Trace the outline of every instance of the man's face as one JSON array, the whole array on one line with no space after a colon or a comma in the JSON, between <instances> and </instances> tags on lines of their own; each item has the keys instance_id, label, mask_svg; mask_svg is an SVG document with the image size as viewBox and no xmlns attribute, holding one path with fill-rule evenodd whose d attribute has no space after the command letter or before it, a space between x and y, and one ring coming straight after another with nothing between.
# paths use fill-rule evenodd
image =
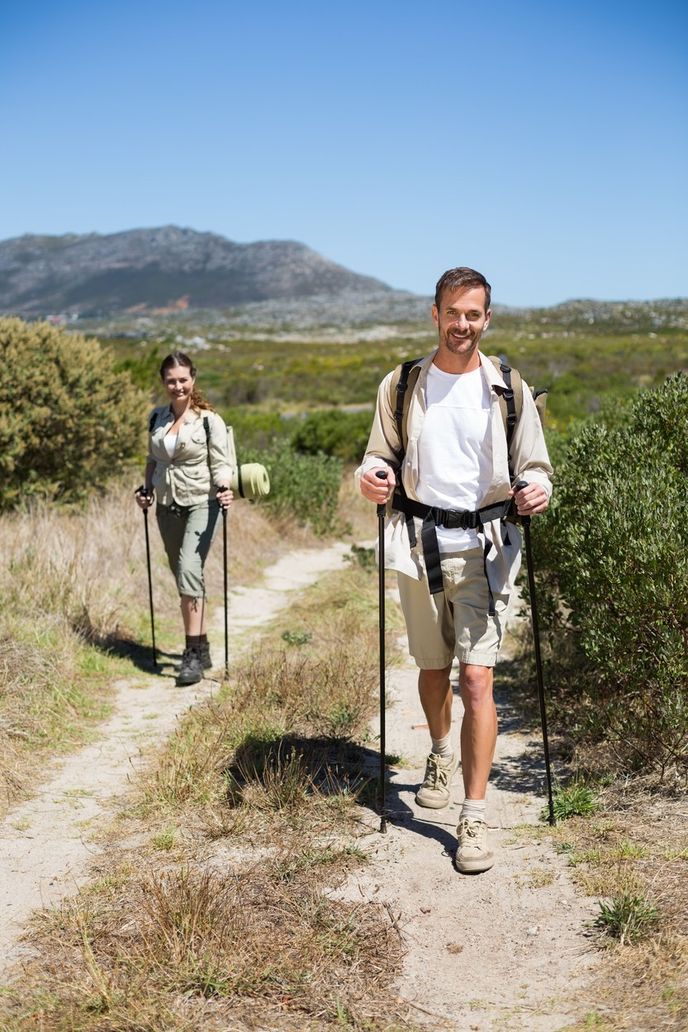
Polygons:
<instances>
[{"instance_id":1,"label":"man's face","mask_svg":"<svg viewBox=\"0 0 688 1032\"><path fill-rule=\"evenodd\" d=\"M491 316L491 311L485 309L485 289L481 286L451 290L445 289L442 294L439 308L434 304L432 311L433 319L438 328L440 351L445 351L457 356L469 357L476 352L482 334L487 327Z\"/></svg>"}]
</instances>

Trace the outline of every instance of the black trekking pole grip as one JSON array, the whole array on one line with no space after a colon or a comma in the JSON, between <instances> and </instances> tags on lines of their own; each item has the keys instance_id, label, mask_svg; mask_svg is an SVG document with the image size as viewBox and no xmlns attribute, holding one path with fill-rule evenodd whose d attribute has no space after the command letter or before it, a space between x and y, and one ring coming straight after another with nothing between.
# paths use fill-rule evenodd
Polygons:
<instances>
[{"instance_id":1,"label":"black trekking pole grip","mask_svg":"<svg viewBox=\"0 0 688 1032\"><path fill-rule=\"evenodd\" d=\"M386 793L385 764L386 746L385 705L385 669L386 665L385 646L385 571L384 526L386 510L386 503L377 505L378 528L379 595L379 626L380 692L379 696L380 718L380 753L379 786L380 831L386 834L387 828L385 797ZM386 481L388 476L387 471L378 470L375 475L381 480Z\"/></svg>"},{"instance_id":2,"label":"black trekking pole grip","mask_svg":"<svg viewBox=\"0 0 688 1032\"><path fill-rule=\"evenodd\" d=\"M531 536L531 516L521 516L523 523L527 562L528 581L531 604L531 609L539 704L543 741L548 797L549 824L553 826L556 822L554 813L551 769L548 736L542 661L541 656L536 594ZM515 490L521 490L528 486L527 482L520 480L515 485Z\"/></svg>"}]
</instances>

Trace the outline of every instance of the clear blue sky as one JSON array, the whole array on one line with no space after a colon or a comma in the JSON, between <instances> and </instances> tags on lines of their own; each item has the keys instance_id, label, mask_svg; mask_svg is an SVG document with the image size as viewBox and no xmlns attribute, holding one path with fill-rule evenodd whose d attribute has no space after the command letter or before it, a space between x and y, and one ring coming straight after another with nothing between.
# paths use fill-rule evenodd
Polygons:
<instances>
[{"instance_id":1,"label":"clear blue sky","mask_svg":"<svg viewBox=\"0 0 688 1032\"><path fill-rule=\"evenodd\" d=\"M221 233L240 242L282 237L302 241L335 261L401 288L429 294L443 269L461 263L481 269L492 282L495 300L507 304L551 304L571 297L640 298L688 295L687 188L688 5L684 2L498 0L490 4L427 0L348 2L197 0L196 5L176 0L5 0L0 9L0 191L0 240L25 233L104 232L171 223Z\"/></svg>"}]
</instances>

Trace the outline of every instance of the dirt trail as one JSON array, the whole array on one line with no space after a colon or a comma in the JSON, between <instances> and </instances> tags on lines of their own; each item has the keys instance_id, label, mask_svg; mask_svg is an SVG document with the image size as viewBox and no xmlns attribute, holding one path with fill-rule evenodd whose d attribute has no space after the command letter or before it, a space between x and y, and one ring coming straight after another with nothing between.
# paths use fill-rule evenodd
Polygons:
<instances>
[{"instance_id":1,"label":"dirt trail","mask_svg":"<svg viewBox=\"0 0 688 1032\"><path fill-rule=\"evenodd\" d=\"M506 698L497 691L500 731L488 795L488 824L497 859L494 868L481 875L463 876L455 871L452 861L463 792L460 770L454 780L450 807L437 811L417 807L414 797L429 749L429 737L417 691L417 668L410 658L390 670L388 676L387 753L404 759L391 774L388 790L388 834L379 835L379 819L373 820L374 834L368 841L371 861L337 894L351 900L373 900L387 904L407 950L397 990L410 1005L409 1019L437 1030L493 1032L556 1032L589 1009L579 995L597 960L586 932L594 907L574 889L564 858L556 854L549 843L536 837L519 840L513 831L518 824L538 825L544 799L537 792L545 781L541 739L524 736ZM455 670L451 678L455 689L452 734L456 742L462 713Z\"/></svg>"},{"instance_id":2,"label":"dirt trail","mask_svg":"<svg viewBox=\"0 0 688 1032\"><path fill-rule=\"evenodd\" d=\"M114 684L113 715L99 730L98 741L61 762L55 760L54 771L32 799L10 810L0 828L0 975L28 951L18 940L31 911L77 891L87 876L89 859L100 850L90 839L90 829L107 814L114 799L122 793L132 772L146 763L150 748L171 733L179 716L197 701L212 694L218 683L209 679L188 688L177 688L168 676ZM324 573L340 567L349 545L337 544L324 549L296 551L284 557L266 571L261 585L253 588L234 587L230 593L230 660L245 646L247 632L268 621L289 602L289 591L306 587ZM222 660L223 610L214 615L214 660Z\"/></svg>"}]
</instances>

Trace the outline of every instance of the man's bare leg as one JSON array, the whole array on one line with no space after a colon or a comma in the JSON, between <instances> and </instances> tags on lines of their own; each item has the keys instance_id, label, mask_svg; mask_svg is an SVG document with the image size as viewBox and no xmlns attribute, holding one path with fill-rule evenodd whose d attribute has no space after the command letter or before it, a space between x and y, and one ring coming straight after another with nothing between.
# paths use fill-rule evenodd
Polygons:
<instances>
[{"instance_id":1,"label":"man's bare leg","mask_svg":"<svg viewBox=\"0 0 688 1032\"><path fill-rule=\"evenodd\" d=\"M458 765L458 756L452 751L450 742L451 720L453 695L449 679L451 665L441 669L421 670L419 674L419 694L432 740L432 749L427 764L423 782L416 794L416 802L421 806L440 809L447 806L450 801L451 782Z\"/></svg>"},{"instance_id":2,"label":"man's bare leg","mask_svg":"<svg viewBox=\"0 0 688 1032\"><path fill-rule=\"evenodd\" d=\"M454 864L461 873L478 873L489 869L494 864L494 856L487 841L486 804L486 791L496 743L497 731L497 717L493 697L493 671L491 667L462 663L460 671L460 691L465 710L461 730L461 749L465 795L457 832L458 840Z\"/></svg>"},{"instance_id":3,"label":"man's bare leg","mask_svg":"<svg viewBox=\"0 0 688 1032\"><path fill-rule=\"evenodd\" d=\"M450 733L452 704L453 694L451 689L449 677L451 669L451 664L444 668L433 670L423 669L419 671L418 683L420 699L427 721L431 737L437 740L445 737Z\"/></svg>"},{"instance_id":4,"label":"man's bare leg","mask_svg":"<svg viewBox=\"0 0 688 1032\"><path fill-rule=\"evenodd\" d=\"M461 663L460 670L460 691L465 710L461 730L461 756L465 795L467 799L484 800L497 738L497 716L493 696L493 668Z\"/></svg>"}]
</instances>

